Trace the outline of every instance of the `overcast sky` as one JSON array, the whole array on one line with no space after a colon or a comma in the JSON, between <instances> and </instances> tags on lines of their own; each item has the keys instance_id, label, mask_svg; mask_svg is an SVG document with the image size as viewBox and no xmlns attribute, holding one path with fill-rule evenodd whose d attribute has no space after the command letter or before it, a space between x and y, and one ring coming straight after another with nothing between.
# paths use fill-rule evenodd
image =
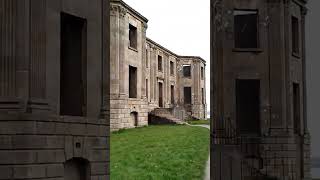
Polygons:
<instances>
[{"instance_id":1,"label":"overcast sky","mask_svg":"<svg viewBox=\"0 0 320 180\"><path fill-rule=\"evenodd\" d=\"M210 106L210 63L210 9L210 0L202 0L200 1L188 0L124 0L126 3L148 19L147 37L155 41L170 50L179 55L199 56L207 61L206 71L207 83L206 87L207 93L206 92L207 97L208 111Z\"/></svg>"}]
</instances>

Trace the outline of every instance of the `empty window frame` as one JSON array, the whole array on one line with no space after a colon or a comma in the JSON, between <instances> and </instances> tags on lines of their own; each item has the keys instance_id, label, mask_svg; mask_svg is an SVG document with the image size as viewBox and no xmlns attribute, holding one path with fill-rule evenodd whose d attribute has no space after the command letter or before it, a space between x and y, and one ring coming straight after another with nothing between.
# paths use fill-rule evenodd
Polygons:
<instances>
[{"instance_id":1,"label":"empty window frame","mask_svg":"<svg viewBox=\"0 0 320 180\"><path fill-rule=\"evenodd\" d=\"M137 28L134 26L130 24L129 25L129 46L132 48L137 49Z\"/></svg>"},{"instance_id":2,"label":"empty window frame","mask_svg":"<svg viewBox=\"0 0 320 180\"><path fill-rule=\"evenodd\" d=\"M299 40L299 22L298 18L297 18L293 16L292 16L291 20L292 30L292 52L295 54L299 54L300 41Z\"/></svg>"},{"instance_id":3,"label":"empty window frame","mask_svg":"<svg viewBox=\"0 0 320 180\"><path fill-rule=\"evenodd\" d=\"M242 80L236 80L236 114L237 128L240 134L257 134L257 136L260 132L260 80L244 80L240 79Z\"/></svg>"},{"instance_id":4,"label":"empty window frame","mask_svg":"<svg viewBox=\"0 0 320 180\"><path fill-rule=\"evenodd\" d=\"M174 87L175 86L171 85L171 104L174 104L174 100L175 102L174 97Z\"/></svg>"},{"instance_id":5,"label":"empty window frame","mask_svg":"<svg viewBox=\"0 0 320 180\"><path fill-rule=\"evenodd\" d=\"M202 104L205 104L205 99L204 92L204 88L201 88L201 92L202 100Z\"/></svg>"},{"instance_id":6,"label":"empty window frame","mask_svg":"<svg viewBox=\"0 0 320 180\"><path fill-rule=\"evenodd\" d=\"M204 69L205 68L201 67L201 80L205 79L204 78Z\"/></svg>"},{"instance_id":7,"label":"empty window frame","mask_svg":"<svg viewBox=\"0 0 320 180\"><path fill-rule=\"evenodd\" d=\"M129 66L129 98L137 98L137 68L132 66Z\"/></svg>"},{"instance_id":8,"label":"empty window frame","mask_svg":"<svg viewBox=\"0 0 320 180\"><path fill-rule=\"evenodd\" d=\"M149 94L148 90L149 92L148 88L149 90L148 79L146 79L146 96L148 99L148 92Z\"/></svg>"},{"instance_id":9,"label":"empty window frame","mask_svg":"<svg viewBox=\"0 0 320 180\"><path fill-rule=\"evenodd\" d=\"M191 87L184 87L184 104L191 104L192 102L192 91Z\"/></svg>"},{"instance_id":10,"label":"empty window frame","mask_svg":"<svg viewBox=\"0 0 320 180\"><path fill-rule=\"evenodd\" d=\"M86 70L87 56L87 23L86 19L85 19L64 13L61 13L61 46L60 63L61 67L60 71L60 114L67 116L85 116L86 110L86 90L87 82L86 78L87 74Z\"/></svg>"},{"instance_id":11,"label":"empty window frame","mask_svg":"<svg viewBox=\"0 0 320 180\"><path fill-rule=\"evenodd\" d=\"M162 68L163 70L162 65L162 56L158 55L158 71L162 72Z\"/></svg>"},{"instance_id":12,"label":"empty window frame","mask_svg":"<svg viewBox=\"0 0 320 180\"><path fill-rule=\"evenodd\" d=\"M256 10L234 10L234 32L235 48L243 48L247 49L254 48L258 48L258 39L259 41L258 34L258 11Z\"/></svg>"},{"instance_id":13,"label":"empty window frame","mask_svg":"<svg viewBox=\"0 0 320 180\"><path fill-rule=\"evenodd\" d=\"M191 65L183 65L183 76L186 77L190 78L191 76Z\"/></svg>"},{"instance_id":14,"label":"empty window frame","mask_svg":"<svg viewBox=\"0 0 320 180\"><path fill-rule=\"evenodd\" d=\"M174 62L170 61L170 75L172 75L173 77L174 73Z\"/></svg>"}]
</instances>

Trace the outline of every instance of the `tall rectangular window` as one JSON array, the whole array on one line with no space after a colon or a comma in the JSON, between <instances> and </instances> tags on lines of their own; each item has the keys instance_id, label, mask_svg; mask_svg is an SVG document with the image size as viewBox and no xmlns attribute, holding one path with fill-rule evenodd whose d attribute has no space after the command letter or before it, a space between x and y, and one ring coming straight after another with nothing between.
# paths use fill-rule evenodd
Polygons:
<instances>
[{"instance_id":1,"label":"tall rectangular window","mask_svg":"<svg viewBox=\"0 0 320 180\"><path fill-rule=\"evenodd\" d=\"M297 135L300 131L300 126L301 128L300 121L300 91L299 84L295 83L293 83L293 115L294 127L294 131Z\"/></svg>"},{"instance_id":2,"label":"tall rectangular window","mask_svg":"<svg viewBox=\"0 0 320 180\"><path fill-rule=\"evenodd\" d=\"M192 92L191 87L184 87L184 103L187 104L191 104L192 102Z\"/></svg>"},{"instance_id":3,"label":"tall rectangular window","mask_svg":"<svg viewBox=\"0 0 320 180\"><path fill-rule=\"evenodd\" d=\"M137 98L137 68L132 66L129 66L129 98Z\"/></svg>"},{"instance_id":4,"label":"tall rectangular window","mask_svg":"<svg viewBox=\"0 0 320 180\"><path fill-rule=\"evenodd\" d=\"M174 64L171 60L170 63L170 75L174 75Z\"/></svg>"},{"instance_id":5,"label":"tall rectangular window","mask_svg":"<svg viewBox=\"0 0 320 180\"><path fill-rule=\"evenodd\" d=\"M148 63L149 59L148 54L148 50L146 50L146 66L148 69L149 63L149 61Z\"/></svg>"},{"instance_id":6,"label":"tall rectangular window","mask_svg":"<svg viewBox=\"0 0 320 180\"><path fill-rule=\"evenodd\" d=\"M244 134L259 134L260 132L260 80L244 80L240 79L242 80L236 80L236 116L237 126L239 133Z\"/></svg>"},{"instance_id":7,"label":"tall rectangular window","mask_svg":"<svg viewBox=\"0 0 320 180\"><path fill-rule=\"evenodd\" d=\"M162 73L162 56L158 55L158 71L161 71Z\"/></svg>"},{"instance_id":8,"label":"tall rectangular window","mask_svg":"<svg viewBox=\"0 0 320 180\"><path fill-rule=\"evenodd\" d=\"M205 68L201 67L201 78L203 81L204 77L204 69Z\"/></svg>"},{"instance_id":9,"label":"tall rectangular window","mask_svg":"<svg viewBox=\"0 0 320 180\"><path fill-rule=\"evenodd\" d=\"M174 104L174 87L175 86L171 85L171 104Z\"/></svg>"},{"instance_id":10,"label":"tall rectangular window","mask_svg":"<svg viewBox=\"0 0 320 180\"><path fill-rule=\"evenodd\" d=\"M183 73L184 77L186 77L190 78L191 76L191 65L183 65Z\"/></svg>"},{"instance_id":11,"label":"tall rectangular window","mask_svg":"<svg viewBox=\"0 0 320 180\"><path fill-rule=\"evenodd\" d=\"M130 24L129 25L129 43L131 44L129 44L131 48L137 49L137 28L134 26Z\"/></svg>"},{"instance_id":12,"label":"tall rectangular window","mask_svg":"<svg viewBox=\"0 0 320 180\"><path fill-rule=\"evenodd\" d=\"M249 48L247 49L254 48L258 48L258 11L256 10L234 10L234 32L235 48Z\"/></svg>"},{"instance_id":13,"label":"tall rectangular window","mask_svg":"<svg viewBox=\"0 0 320 180\"><path fill-rule=\"evenodd\" d=\"M292 17L292 52L296 54L299 54L299 48L300 44L299 39L299 22L298 18L297 18L293 16Z\"/></svg>"},{"instance_id":14,"label":"tall rectangular window","mask_svg":"<svg viewBox=\"0 0 320 180\"><path fill-rule=\"evenodd\" d=\"M202 100L202 104L205 104L204 89L205 88L201 88L201 92Z\"/></svg>"},{"instance_id":15,"label":"tall rectangular window","mask_svg":"<svg viewBox=\"0 0 320 180\"><path fill-rule=\"evenodd\" d=\"M60 78L60 114L68 116L85 116L86 110L86 98L87 74L86 69L87 57L86 52L87 54L87 23L86 19L63 13L61 13L61 32L60 36L61 40L61 55L60 63L61 67Z\"/></svg>"}]
</instances>

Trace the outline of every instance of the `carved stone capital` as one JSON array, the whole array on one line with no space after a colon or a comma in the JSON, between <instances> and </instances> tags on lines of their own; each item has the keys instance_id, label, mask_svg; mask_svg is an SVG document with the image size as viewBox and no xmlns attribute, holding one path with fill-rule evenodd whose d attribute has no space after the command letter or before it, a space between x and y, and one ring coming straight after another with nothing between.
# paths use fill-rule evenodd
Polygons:
<instances>
[{"instance_id":1,"label":"carved stone capital","mask_svg":"<svg viewBox=\"0 0 320 180\"><path fill-rule=\"evenodd\" d=\"M110 5L110 15L112 16L116 16L119 12L119 16L121 17L125 17L125 16L127 12L127 10L123 7L119 5Z\"/></svg>"}]
</instances>

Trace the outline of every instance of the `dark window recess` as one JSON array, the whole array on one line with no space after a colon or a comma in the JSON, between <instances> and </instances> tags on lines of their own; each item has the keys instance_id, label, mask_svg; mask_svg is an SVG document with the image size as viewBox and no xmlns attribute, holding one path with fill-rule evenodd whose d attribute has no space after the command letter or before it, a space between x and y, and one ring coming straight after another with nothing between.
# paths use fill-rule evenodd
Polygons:
<instances>
[{"instance_id":1,"label":"dark window recess","mask_svg":"<svg viewBox=\"0 0 320 180\"><path fill-rule=\"evenodd\" d=\"M205 100L204 97L205 99L204 94L204 88L201 89L202 100L202 104L205 104Z\"/></svg>"},{"instance_id":2,"label":"dark window recess","mask_svg":"<svg viewBox=\"0 0 320 180\"><path fill-rule=\"evenodd\" d=\"M133 49L137 49L137 28L134 26L130 24L129 25L129 37L130 47L135 48Z\"/></svg>"},{"instance_id":3,"label":"dark window recess","mask_svg":"<svg viewBox=\"0 0 320 180\"><path fill-rule=\"evenodd\" d=\"M61 50L60 65L61 63L60 76L60 114L68 116L85 116L86 108L86 67L87 58L86 60L87 41L86 43L87 35L87 24L86 20L78 17L63 13L61 13L61 35L60 33L61 42L60 46Z\"/></svg>"},{"instance_id":4,"label":"dark window recess","mask_svg":"<svg viewBox=\"0 0 320 180\"><path fill-rule=\"evenodd\" d=\"M204 69L205 68L201 67L201 78L203 81L204 77Z\"/></svg>"},{"instance_id":5,"label":"dark window recess","mask_svg":"<svg viewBox=\"0 0 320 180\"><path fill-rule=\"evenodd\" d=\"M299 134L301 128L299 127L301 126L300 123L300 93L299 84L295 83L293 83L293 111L294 127L294 132L297 134Z\"/></svg>"},{"instance_id":6,"label":"dark window recess","mask_svg":"<svg viewBox=\"0 0 320 180\"><path fill-rule=\"evenodd\" d=\"M170 75L174 75L174 64L171 60L170 63Z\"/></svg>"},{"instance_id":7,"label":"dark window recess","mask_svg":"<svg viewBox=\"0 0 320 180\"><path fill-rule=\"evenodd\" d=\"M234 13L234 30L235 48L249 48L247 49L254 48L258 48L258 11L254 10L235 10Z\"/></svg>"},{"instance_id":8,"label":"dark window recess","mask_svg":"<svg viewBox=\"0 0 320 180\"><path fill-rule=\"evenodd\" d=\"M129 66L129 98L137 98L137 68L132 66Z\"/></svg>"},{"instance_id":9,"label":"dark window recess","mask_svg":"<svg viewBox=\"0 0 320 180\"><path fill-rule=\"evenodd\" d=\"M192 100L192 98L191 91L192 93L191 87L184 87L184 103L187 104L191 104Z\"/></svg>"},{"instance_id":10,"label":"dark window recess","mask_svg":"<svg viewBox=\"0 0 320 180\"><path fill-rule=\"evenodd\" d=\"M183 65L183 73L184 77L191 77L191 65Z\"/></svg>"},{"instance_id":11,"label":"dark window recess","mask_svg":"<svg viewBox=\"0 0 320 180\"><path fill-rule=\"evenodd\" d=\"M158 71L162 71L162 56L159 55L158 58Z\"/></svg>"},{"instance_id":12,"label":"dark window recess","mask_svg":"<svg viewBox=\"0 0 320 180\"><path fill-rule=\"evenodd\" d=\"M159 91L158 89L159 93L158 91L159 95L159 107L163 107L163 85L160 81L158 84Z\"/></svg>"},{"instance_id":13,"label":"dark window recess","mask_svg":"<svg viewBox=\"0 0 320 180\"><path fill-rule=\"evenodd\" d=\"M238 131L242 134L259 134L260 132L260 81L258 80L236 80L236 115L237 125Z\"/></svg>"},{"instance_id":14,"label":"dark window recess","mask_svg":"<svg viewBox=\"0 0 320 180\"><path fill-rule=\"evenodd\" d=\"M174 87L175 86L171 85L171 104L174 104L174 100L175 102L174 97Z\"/></svg>"},{"instance_id":15,"label":"dark window recess","mask_svg":"<svg viewBox=\"0 0 320 180\"><path fill-rule=\"evenodd\" d=\"M146 67L148 68L149 65L148 60L148 50L146 50Z\"/></svg>"},{"instance_id":16,"label":"dark window recess","mask_svg":"<svg viewBox=\"0 0 320 180\"><path fill-rule=\"evenodd\" d=\"M299 23L298 18L297 18L293 16L292 17L292 52L296 54L299 54L299 44L300 46L299 37Z\"/></svg>"}]
</instances>

